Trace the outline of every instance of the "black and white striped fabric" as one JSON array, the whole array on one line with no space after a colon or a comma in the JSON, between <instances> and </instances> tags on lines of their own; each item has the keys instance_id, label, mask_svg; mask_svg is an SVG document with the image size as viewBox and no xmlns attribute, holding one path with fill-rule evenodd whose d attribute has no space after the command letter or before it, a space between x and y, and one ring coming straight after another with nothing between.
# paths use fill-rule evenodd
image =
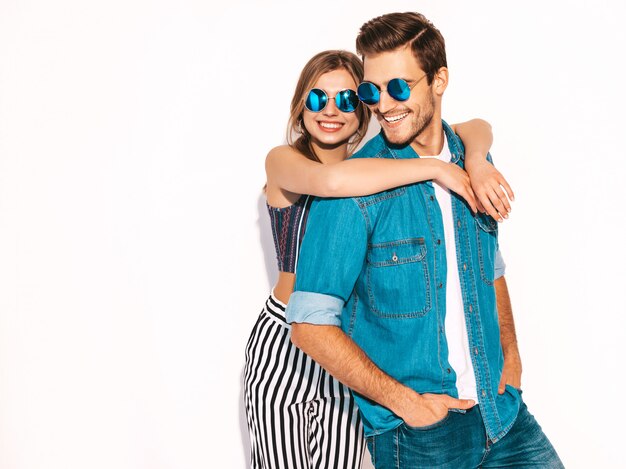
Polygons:
<instances>
[{"instance_id":1,"label":"black and white striped fabric","mask_svg":"<svg viewBox=\"0 0 626 469\"><path fill-rule=\"evenodd\" d=\"M251 442L251 468L279 469L338 468L352 469L361 467L365 445L362 426L358 410L348 389L332 377L309 357L290 342L290 329L285 320L285 306L271 294L253 329L246 348L246 363L244 375L244 396Z\"/></svg>"}]
</instances>

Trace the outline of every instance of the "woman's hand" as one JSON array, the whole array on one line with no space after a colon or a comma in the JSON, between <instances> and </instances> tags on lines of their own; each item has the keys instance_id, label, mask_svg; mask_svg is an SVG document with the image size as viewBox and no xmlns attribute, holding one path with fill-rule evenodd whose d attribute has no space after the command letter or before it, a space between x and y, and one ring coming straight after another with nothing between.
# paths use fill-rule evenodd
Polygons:
<instances>
[{"instance_id":1,"label":"woman's hand","mask_svg":"<svg viewBox=\"0 0 626 469\"><path fill-rule=\"evenodd\" d=\"M477 213L477 200L471 184L468 173L455 164L442 162L440 168L437 172L438 174L433 180L443 186L451 190L465 199L474 213Z\"/></svg>"},{"instance_id":2,"label":"woman's hand","mask_svg":"<svg viewBox=\"0 0 626 469\"><path fill-rule=\"evenodd\" d=\"M502 174L490 163L486 159L475 159L472 165L466 165L466 170L470 180L472 188L476 198L479 212L487 213L500 223L507 218L511 210L510 201L514 201L514 194L510 186Z\"/></svg>"}]
</instances>

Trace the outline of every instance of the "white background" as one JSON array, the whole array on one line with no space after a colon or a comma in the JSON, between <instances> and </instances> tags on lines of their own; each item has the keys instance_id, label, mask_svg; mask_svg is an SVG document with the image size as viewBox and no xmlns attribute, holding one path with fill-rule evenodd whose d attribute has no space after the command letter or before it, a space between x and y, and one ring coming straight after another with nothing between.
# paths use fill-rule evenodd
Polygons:
<instances>
[{"instance_id":1,"label":"white background","mask_svg":"<svg viewBox=\"0 0 626 469\"><path fill-rule=\"evenodd\" d=\"M505 256L524 367L524 397L569 468L613 468L623 464L623 383L626 334L624 224L624 49L624 2L377 1L255 2L233 0L216 5L189 0L83 2L78 0L0 0L0 468L7 469L245 468L249 443L240 401L244 343L277 274L261 189L264 183L264 157L271 147L282 143L291 95L300 69L312 54L327 48L352 48L361 23L384 12L416 10L425 13L446 36L451 81L444 100L444 117L451 123L482 116L494 125L493 157L518 194L511 217L501 228L500 243Z\"/></svg>"}]
</instances>

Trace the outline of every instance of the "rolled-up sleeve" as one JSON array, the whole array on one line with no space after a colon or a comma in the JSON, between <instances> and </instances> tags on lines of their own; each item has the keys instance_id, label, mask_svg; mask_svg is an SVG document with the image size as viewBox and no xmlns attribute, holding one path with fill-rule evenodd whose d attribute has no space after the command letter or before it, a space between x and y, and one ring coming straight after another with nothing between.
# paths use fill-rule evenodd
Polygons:
<instances>
[{"instance_id":1,"label":"rolled-up sleeve","mask_svg":"<svg viewBox=\"0 0 626 469\"><path fill-rule=\"evenodd\" d=\"M286 311L287 322L340 326L343 307L350 296L364 264L367 247L367 231L364 217L354 199L319 199L314 202L309 213L306 230L297 263L295 288L288 303Z\"/></svg>"},{"instance_id":2,"label":"rolled-up sleeve","mask_svg":"<svg viewBox=\"0 0 626 469\"><path fill-rule=\"evenodd\" d=\"M330 325L341 326L340 316L344 303L341 299L328 295L313 292L295 291L290 298L287 310L287 319L289 323L307 323L321 325Z\"/></svg>"},{"instance_id":3,"label":"rolled-up sleeve","mask_svg":"<svg viewBox=\"0 0 626 469\"><path fill-rule=\"evenodd\" d=\"M500 251L500 249L497 249L495 256L495 260L494 265L495 263L494 279L497 279L505 275L506 265Z\"/></svg>"}]
</instances>

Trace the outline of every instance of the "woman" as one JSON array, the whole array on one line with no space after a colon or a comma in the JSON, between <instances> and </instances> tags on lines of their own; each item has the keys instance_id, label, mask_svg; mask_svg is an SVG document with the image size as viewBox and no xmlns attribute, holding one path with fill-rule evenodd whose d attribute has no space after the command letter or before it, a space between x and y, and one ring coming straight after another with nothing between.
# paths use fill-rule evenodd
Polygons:
<instances>
[{"instance_id":1,"label":"woman","mask_svg":"<svg viewBox=\"0 0 626 469\"><path fill-rule=\"evenodd\" d=\"M289 145L275 148L268 155L266 161L267 182L266 193L280 271L278 280L252 332L246 348L246 365L244 375L244 392L251 443L252 467L277 468L307 468L312 467L357 468L361 465L364 448L363 433L359 415L349 391L290 342L290 329L285 321L284 310L294 286L299 245L305 229L308 209L313 196L330 197L361 196L420 181L433 180L462 196L473 210L487 211L498 220L507 216L510 206L501 186L512 196L509 186L499 173L484 159L492 140L489 124L480 120L452 126L466 143L466 165L472 177L455 165L434 159L393 160L387 159L346 159L365 136L370 116L369 110L359 102L355 91L363 76L362 64L355 54L343 51L325 51L313 57L305 66L301 74L292 100L288 134Z\"/></svg>"}]
</instances>

